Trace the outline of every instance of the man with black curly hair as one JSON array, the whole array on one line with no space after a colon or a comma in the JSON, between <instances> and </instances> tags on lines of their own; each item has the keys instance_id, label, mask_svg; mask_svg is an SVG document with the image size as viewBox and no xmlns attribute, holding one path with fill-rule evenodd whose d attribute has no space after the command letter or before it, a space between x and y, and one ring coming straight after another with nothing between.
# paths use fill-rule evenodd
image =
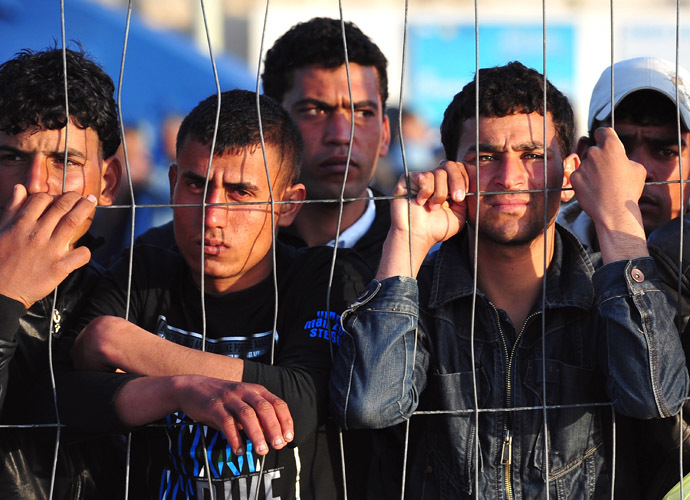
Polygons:
<instances>
[{"instance_id":1,"label":"man with black curly hair","mask_svg":"<svg viewBox=\"0 0 690 500\"><path fill-rule=\"evenodd\" d=\"M50 334L55 340L74 321L86 296L101 277L101 269L89 261L93 240L87 233L97 205L110 205L118 191L122 167L115 155L120 139L113 81L101 68L82 53L70 50L51 49L41 52L23 51L0 66L0 319L0 351L3 357L0 399L4 404L1 420L2 424L26 424L34 398L32 391L48 368ZM56 429L43 430L8 428L0 432L0 490L5 498L48 498L51 486ZM108 481L118 475L108 466L109 442L94 440L72 443L69 431L65 431L59 450L53 499L95 497L99 474ZM117 490L114 484L101 484L100 499Z\"/></svg>"},{"instance_id":2,"label":"man with black curly hair","mask_svg":"<svg viewBox=\"0 0 690 500\"><path fill-rule=\"evenodd\" d=\"M574 120L567 98L535 70L516 62L483 70L456 95L445 112L440 134L448 161L433 172L417 172L400 180L394 194L412 198L392 200L392 223L376 278L342 317L342 343L335 358L330 381L332 413L344 427L380 429L410 420L406 499L510 499L558 497L607 499L612 497L611 429L609 401L618 413L641 419L668 417L681 411L690 381L672 318L674 310L661 288L658 271L648 253L638 200L644 188L645 167L630 161L610 161L623 151L611 130L600 129L595 132L596 143L582 161L572 151ZM596 224L602 253L589 255L571 232L555 223L560 203L572 197L573 191ZM439 250L425 259L431 247L441 242ZM620 182L605 182L609 174ZM617 475L616 482L631 480Z\"/></svg>"},{"instance_id":3,"label":"man with black curly hair","mask_svg":"<svg viewBox=\"0 0 690 500\"><path fill-rule=\"evenodd\" d=\"M315 18L294 26L279 38L266 55L262 79L264 92L281 103L298 125L304 141L304 152L300 180L306 187L308 200L336 200L340 197L344 177L347 172L343 207L339 247L355 248L367 262L373 271L377 268L383 241L390 225L390 212L386 201L372 201L372 195L381 195L368 187L373 179L378 160L387 154L390 138L389 120L384 112L388 96L387 60L376 44L353 23L327 18ZM340 208L338 203L306 203L290 227L281 230L279 239L294 246L313 246L334 243ZM347 44L348 76L343 39L343 29ZM350 134L354 119L354 132L350 151Z\"/></svg>"}]
</instances>

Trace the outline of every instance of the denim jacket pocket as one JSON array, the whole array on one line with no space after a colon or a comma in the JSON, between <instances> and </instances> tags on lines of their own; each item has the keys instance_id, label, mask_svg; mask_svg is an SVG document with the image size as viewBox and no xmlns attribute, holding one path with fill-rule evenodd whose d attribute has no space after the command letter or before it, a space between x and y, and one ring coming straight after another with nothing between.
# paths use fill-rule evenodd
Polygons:
<instances>
[{"instance_id":1,"label":"denim jacket pocket","mask_svg":"<svg viewBox=\"0 0 690 500\"><path fill-rule=\"evenodd\" d=\"M472 371L452 373L436 373L429 376L425 396L426 401L433 402L434 407L424 407L419 409L458 412L424 416L420 418L432 419L427 424L431 464L438 479L437 483L444 490L443 497L457 497L458 493L471 494L474 483L475 463L478 464L480 475L482 470L482 459L476 460L475 447L474 381ZM490 386L487 375L482 366L475 369L479 408L483 408L490 395ZM453 440L449 441L446 436L454 436Z\"/></svg>"},{"instance_id":2,"label":"denim jacket pocket","mask_svg":"<svg viewBox=\"0 0 690 500\"><path fill-rule=\"evenodd\" d=\"M548 405L565 405L565 408L547 409L546 413L548 433L548 477L556 498L571 498L586 499L595 497L605 463L605 452L600 414L601 408L587 403L597 403L600 399L592 388L597 386L595 369L570 365L554 360L546 360L546 400ZM532 451L532 464L541 474L542 480L546 481L547 469L544 459L546 444L543 413L532 419L525 419L525 425L530 427L529 432L535 433L536 437ZM540 404L543 400L542 393L542 360L533 360L528 367L525 383L526 389L532 393Z\"/></svg>"}]
</instances>

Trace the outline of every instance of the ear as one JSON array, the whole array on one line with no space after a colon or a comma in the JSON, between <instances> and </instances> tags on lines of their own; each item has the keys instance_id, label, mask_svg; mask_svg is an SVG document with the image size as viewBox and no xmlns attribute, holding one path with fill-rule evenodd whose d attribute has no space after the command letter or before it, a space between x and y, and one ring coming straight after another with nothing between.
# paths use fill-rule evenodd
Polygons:
<instances>
[{"instance_id":1,"label":"ear","mask_svg":"<svg viewBox=\"0 0 690 500\"><path fill-rule=\"evenodd\" d=\"M279 205L278 226L283 227L291 225L302 206L302 203L288 203ZM286 187L282 197L282 201L287 201L300 202L305 200L306 196L306 189L304 185L300 183L297 183L290 186Z\"/></svg>"},{"instance_id":2,"label":"ear","mask_svg":"<svg viewBox=\"0 0 690 500\"><path fill-rule=\"evenodd\" d=\"M570 181L570 177L573 172L579 168L580 164L580 157L576 154L571 154L563 160L563 178L561 196L561 202L569 202L574 196L574 192L572 189L572 185Z\"/></svg>"},{"instance_id":3,"label":"ear","mask_svg":"<svg viewBox=\"0 0 690 500\"><path fill-rule=\"evenodd\" d=\"M174 197L174 193L176 185L177 179L177 167L176 163L171 163L170 165L168 174L170 190L170 203L173 203Z\"/></svg>"},{"instance_id":4,"label":"ear","mask_svg":"<svg viewBox=\"0 0 690 500\"><path fill-rule=\"evenodd\" d=\"M382 127L382 137L381 144L379 148L379 157L384 157L388 153L390 142L390 124L389 120L388 115L384 114L383 122Z\"/></svg>"},{"instance_id":5,"label":"ear","mask_svg":"<svg viewBox=\"0 0 690 500\"><path fill-rule=\"evenodd\" d=\"M575 153L582 159L586 158L587 149L588 149L590 145L590 141L588 137L583 136L578 139L575 150Z\"/></svg>"},{"instance_id":6,"label":"ear","mask_svg":"<svg viewBox=\"0 0 690 500\"><path fill-rule=\"evenodd\" d=\"M108 206L112 205L119 191L122 178L122 166L118 157L114 155L102 162L101 171L101 182L100 193L98 201L98 205L103 206Z\"/></svg>"}]
</instances>

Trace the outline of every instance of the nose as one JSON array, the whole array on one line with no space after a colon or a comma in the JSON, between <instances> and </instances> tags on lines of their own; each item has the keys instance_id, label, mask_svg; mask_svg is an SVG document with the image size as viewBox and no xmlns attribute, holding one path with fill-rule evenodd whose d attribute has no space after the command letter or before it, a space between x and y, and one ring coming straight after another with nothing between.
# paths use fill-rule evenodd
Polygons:
<instances>
[{"instance_id":1,"label":"nose","mask_svg":"<svg viewBox=\"0 0 690 500\"><path fill-rule=\"evenodd\" d=\"M349 118L349 111L341 110L337 109L328 118L324 140L328 143L341 144L348 144L350 140L351 122Z\"/></svg>"},{"instance_id":2,"label":"nose","mask_svg":"<svg viewBox=\"0 0 690 500\"><path fill-rule=\"evenodd\" d=\"M48 180L48 168L45 159L37 155L32 158L27 170L24 184L28 194L31 194L45 192L50 192L50 188ZM56 195L60 193L52 193Z\"/></svg>"},{"instance_id":3,"label":"nose","mask_svg":"<svg viewBox=\"0 0 690 500\"><path fill-rule=\"evenodd\" d=\"M228 206L214 205L212 206L207 206L206 209L205 226L209 228L221 227L220 228L226 227L227 223L227 218ZM207 204L224 203L227 201L224 195L224 191L218 189L214 189L209 185L206 202Z\"/></svg>"},{"instance_id":4,"label":"nose","mask_svg":"<svg viewBox=\"0 0 690 500\"><path fill-rule=\"evenodd\" d=\"M524 189L526 184L527 174L524 166L518 157L508 154L503 156L502 161L500 161L497 170L494 174L494 181L497 185L499 189L506 190L513 190Z\"/></svg>"}]
</instances>

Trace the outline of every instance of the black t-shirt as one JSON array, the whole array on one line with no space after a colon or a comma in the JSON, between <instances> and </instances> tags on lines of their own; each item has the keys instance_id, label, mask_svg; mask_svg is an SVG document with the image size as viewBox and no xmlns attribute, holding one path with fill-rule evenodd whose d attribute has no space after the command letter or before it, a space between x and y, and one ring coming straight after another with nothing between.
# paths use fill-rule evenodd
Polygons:
<instances>
[{"instance_id":1,"label":"black t-shirt","mask_svg":"<svg viewBox=\"0 0 690 500\"><path fill-rule=\"evenodd\" d=\"M326 432L327 414L327 381L331 363L331 349L339 344L341 332L339 314L357 295L369 278L366 266L357 257L347 254L338 256L331 293L330 308L327 314L326 294L333 249L313 248L298 251L279 244L277 251L278 313L274 347L274 285L272 276L251 288L223 296L205 296L206 351L245 359L243 381L261 384L287 402L295 424L295 439L290 447L267 454L261 476L259 456L253 454L250 441L246 443L246 455L235 457L220 431L194 424L183 414L175 414L164 419L168 426L143 430L149 439L149 458L144 479L148 498L209 498L207 477L211 476L217 498L254 498L255 487L260 489L260 498L337 498L340 494L335 478L339 469L337 449L333 449L332 432ZM143 245L134 249L129 320L145 329L171 341L195 349L201 349L203 318L201 295L182 256L176 251ZM88 305L83 323L99 315L125 316L128 259L123 258L108 275ZM134 469L134 488L142 487ZM132 491L137 498L143 493Z\"/></svg>"}]
</instances>

